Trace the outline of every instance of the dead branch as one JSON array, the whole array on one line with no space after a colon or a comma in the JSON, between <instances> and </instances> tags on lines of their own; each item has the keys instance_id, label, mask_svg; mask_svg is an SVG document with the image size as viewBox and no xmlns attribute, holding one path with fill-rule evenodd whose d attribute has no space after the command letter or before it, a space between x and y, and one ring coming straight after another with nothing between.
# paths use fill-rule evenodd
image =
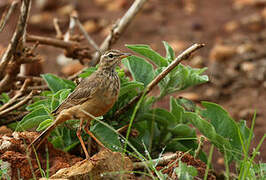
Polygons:
<instances>
[{"instance_id":1,"label":"dead branch","mask_svg":"<svg viewBox=\"0 0 266 180\"><path fill-rule=\"evenodd\" d=\"M25 104L30 100L31 100L34 94L33 91L21 101L16 104L15 105L8 108L0 112L0 117L18 108Z\"/></svg>"},{"instance_id":2,"label":"dead branch","mask_svg":"<svg viewBox=\"0 0 266 180\"><path fill-rule=\"evenodd\" d=\"M0 108L0 112L6 109L10 106L17 102L18 98L22 96L24 94L25 94L26 89L28 85L30 82L30 80L26 79L28 80L25 80L22 86L16 95L12 98L6 103L2 106Z\"/></svg>"},{"instance_id":3,"label":"dead branch","mask_svg":"<svg viewBox=\"0 0 266 180\"><path fill-rule=\"evenodd\" d=\"M39 44L41 44L53 46L59 48L61 48L65 50L65 54L66 56L71 58L81 60L82 62L82 59L91 59L91 52L90 52L88 47L87 46L83 46L79 43L74 41L66 41L58 39L46 37L39 36L33 35L27 35L26 37L26 41L29 42L39 42Z\"/></svg>"},{"instance_id":4,"label":"dead branch","mask_svg":"<svg viewBox=\"0 0 266 180\"><path fill-rule=\"evenodd\" d=\"M79 20L77 16L71 16L71 18L73 18L76 24L80 30L83 34L87 41L94 47L96 51L100 51L99 47L98 46L95 42L89 35L86 31L83 26Z\"/></svg>"},{"instance_id":5,"label":"dead branch","mask_svg":"<svg viewBox=\"0 0 266 180\"><path fill-rule=\"evenodd\" d=\"M143 169L145 168L147 164L156 164L157 166L160 165L165 165L169 163L170 161L179 157L178 153L174 153L176 154L173 154L166 156L156 159L148 161L141 162L137 162L133 163L133 168L134 170L139 169Z\"/></svg>"},{"instance_id":6,"label":"dead branch","mask_svg":"<svg viewBox=\"0 0 266 180\"><path fill-rule=\"evenodd\" d=\"M11 40L1 60L0 65L0 80L3 76L4 70L5 70L9 62L12 58L15 53L16 53L18 49L18 45L20 44L20 41L24 34L26 29L25 29L27 22L31 1L32 0L23 0L22 3L21 8L21 12L16 29ZM7 78L5 79L9 79L11 78ZM0 88L2 88L1 86Z\"/></svg>"},{"instance_id":7,"label":"dead branch","mask_svg":"<svg viewBox=\"0 0 266 180\"><path fill-rule=\"evenodd\" d=\"M164 78L167 74L177 66L180 62L189 58L192 53L201 48L205 46L204 44L195 44L193 45L181 53L174 61L157 76L153 81L149 83L145 90L140 93L139 95L134 98L127 104L116 112L113 118L113 119L117 119L119 116L125 112L131 107L135 104L136 104L143 94L146 95Z\"/></svg>"},{"instance_id":8,"label":"dead branch","mask_svg":"<svg viewBox=\"0 0 266 180\"><path fill-rule=\"evenodd\" d=\"M58 23L58 19L56 18L54 18L53 21L54 27L56 31L56 38L59 39L63 38L63 35Z\"/></svg>"},{"instance_id":9,"label":"dead branch","mask_svg":"<svg viewBox=\"0 0 266 180\"><path fill-rule=\"evenodd\" d=\"M134 2L128 10L124 15L118 22L114 27L109 34L102 43L100 47L100 51L103 52L109 49L120 37L125 30L127 26L131 23L133 19L139 11L140 11L144 4L147 0L135 0ZM91 65L94 66L99 62L100 54L97 52L96 52L91 62Z\"/></svg>"},{"instance_id":10,"label":"dead branch","mask_svg":"<svg viewBox=\"0 0 266 180\"><path fill-rule=\"evenodd\" d=\"M1 20L0 21L0 31L1 33L4 28L6 24L9 19L11 14L12 14L18 3L18 1L13 1L10 6L7 12L6 10L2 16Z\"/></svg>"},{"instance_id":11,"label":"dead branch","mask_svg":"<svg viewBox=\"0 0 266 180\"><path fill-rule=\"evenodd\" d=\"M135 0L134 2L128 10L124 15L113 27L109 34L102 43L100 47L99 46L99 51L95 52L90 63L90 66L95 66L99 61L101 53L99 52L104 52L109 49L110 49L113 44L118 40L127 27L131 22L139 11L140 11L144 4L147 0ZM77 78L80 73L82 73L85 68L83 69L70 77L67 79L73 80Z\"/></svg>"},{"instance_id":12,"label":"dead branch","mask_svg":"<svg viewBox=\"0 0 266 180\"><path fill-rule=\"evenodd\" d=\"M29 79L31 82L42 83L45 81L40 77L34 76L17 76L16 79L18 81L26 81L24 80Z\"/></svg>"},{"instance_id":13,"label":"dead branch","mask_svg":"<svg viewBox=\"0 0 266 180\"><path fill-rule=\"evenodd\" d=\"M47 45L52 46L59 48L68 49L72 49L77 46L79 46L79 43L72 41L66 41L58 39L48 37L44 37L40 36L32 35L27 34L26 38L26 42L39 42L39 44Z\"/></svg>"}]
</instances>

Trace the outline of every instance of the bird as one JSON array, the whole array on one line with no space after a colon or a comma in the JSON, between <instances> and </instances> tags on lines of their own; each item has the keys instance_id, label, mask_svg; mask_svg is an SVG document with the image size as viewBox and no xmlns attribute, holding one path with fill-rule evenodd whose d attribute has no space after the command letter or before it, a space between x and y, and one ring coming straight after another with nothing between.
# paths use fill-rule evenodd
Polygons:
<instances>
[{"instance_id":1,"label":"bird","mask_svg":"<svg viewBox=\"0 0 266 180\"><path fill-rule=\"evenodd\" d=\"M34 147L36 151L38 148L55 128L60 124L66 121L74 118L80 120L80 124L77 130L76 134L81 144L83 150L87 159L90 157L87 150L83 140L81 136L82 126L87 119L87 123L84 127L85 132L91 136L100 146L105 147L89 130L90 122L94 117L102 116L108 112L111 109L118 98L120 87L120 80L116 71L116 67L122 59L129 57L132 54L128 53L124 53L118 50L109 50L104 53L101 56L99 64L98 69L86 78L84 78L74 90L53 112L57 116L50 126L46 129L36 138L33 141L28 147Z\"/></svg>"}]
</instances>

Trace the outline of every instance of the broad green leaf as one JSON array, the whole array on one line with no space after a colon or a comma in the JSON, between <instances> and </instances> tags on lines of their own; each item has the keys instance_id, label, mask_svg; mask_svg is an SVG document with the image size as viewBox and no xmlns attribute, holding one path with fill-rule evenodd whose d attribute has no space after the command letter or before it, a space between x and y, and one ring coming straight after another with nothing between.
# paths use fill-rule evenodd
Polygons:
<instances>
[{"instance_id":1,"label":"broad green leaf","mask_svg":"<svg viewBox=\"0 0 266 180\"><path fill-rule=\"evenodd\" d=\"M154 120L160 124L160 125L165 127L170 126L175 126L177 123L177 121L174 115L167 111L167 110L159 108L154 109L150 110L150 112L148 112L144 113L141 117L141 119L152 120Z\"/></svg>"},{"instance_id":2,"label":"broad green leaf","mask_svg":"<svg viewBox=\"0 0 266 180\"><path fill-rule=\"evenodd\" d=\"M177 90L183 90L189 87L204 83L208 81L208 76L206 75L201 75L207 68L198 69L196 68L192 68L188 66L185 66L181 64L179 64L177 68L177 70L173 75L171 72L170 80L168 84L169 87L174 88Z\"/></svg>"},{"instance_id":3,"label":"broad green leaf","mask_svg":"<svg viewBox=\"0 0 266 180\"><path fill-rule=\"evenodd\" d=\"M34 103L27 106L26 109L26 110L31 111L36 110L34 109L39 109L40 107L44 107L49 108L50 106L51 100L50 98L46 98L48 99L39 100L35 102Z\"/></svg>"},{"instance_id":4,"label":"broad green leaf","mask_svg":"<svg viewBox=\"0 0 266 180\"><path fill-rule=\"evenodd\" d=\"M144 87L143 83L142 83L135 81L130 81L132 82L123 83L125 84L121 85L119 97L123 96L123 95L128 93L128 92L136 89L137 88L143 89Z\"/></svg>"},{"instance_id":5,"label":"broad green leaf","mask_svg":"<svg viewBox=\"0 0 266 180\"><path fill-rule=\"evenodd\" d=\"M84 78L88 77L89 76L98 69L96 68L98 67L90 67L86 69L85 68L84 72L79 75L79 77Z\"/></svg>"},{"instance_id":6,"label":"broad green leaf","mask_svg":"<svg viewBox=\"0 0 266 180\"><path fill-rule=\"evenodd\" d=\"M167 66L168 64L167 60L159 54L150 48L150 46L144 45L126 45L127 48L131 49L131 50L140 54L144 56L154 62L157 66L161 67L163 66Z\"/></svg>"},{"instance_id":7,"label":"broad green leaf","mask_svg":"<svg viewBox=\"0 0 266 180\"><path fill-rule=\"evenodd\" d=\"M197 177L198 172L196 168L192 166L188 165L184 163L180 160L179 162L179 166L174 170L177 175L179 180L193 180L196 175Z\"/></svg>"},{"instance_id":8,"label":"broad green leaf","mask_svg":"<svg viewBox=\"0 0 266 180\"><path fill-rule=\"evenodd\" d=\"M191 124L195 127L207 138L222 152L224 152L226 149L226 154L228 157L228 161L232 160L232 149L231 145L227 139L217 133L216 133L215 129L212 124L205 120L201 118L198 114L191 112L185 112L184 114L184 118L188 120L187 121L191 122Z\"/></svg>"},{"instance_id":9,"label":"broad green leaf","mask_svg":"<svg viewBox=\"0 0 266 180\"><path fill-rule=\"evenodd\" d=\"M54 93L62 89L71 89L71 90L75 89L76 86L75 83L69 80L63 79L56 76L52 74L44 74L40 76L44 79L48 86Z\"/></svg>"},{"instance_id":10,"label":"broad green leaf","mask_svg":"<svg viewBox=\"0 0 266 180\"><path fill-rule=\"evenodd\" d=\"M68 89L64 90L60 93L59 101L60 105L69 95L71 91L71 89Z\"/></svg>"},{"instance_id":11,"label":"broad green leaf","mask_svg":"<svg viewBox=\"0 0 266 180\"><path fill-rule=\"evenodd\" d=\"M133 77L136 81L144 83L144 86L146 86L153 80L154 76L154 71L152 65L142 58L135 56L131 56L124 60L123 61L124 65L128 68L131 73Z\"/></svg>"},{"instance_id":12,"label":"broad green leaf","mask_svg":"<svg viewBox=\"0 0 266 180\"><path fill-rule=\"evenodd\" d=\"M49 110L44 107L40 107L39 109L36 109L30 113L23 117L23 118L19 123L16 129L18 131L22 131L30 129L36 127L42 122L48 119L52 119L52 118L49 114Z\"/></svg>"},{"instance_id":13,"label":"broad green leaf","mask_svg":"<svg viewBox=\"0 0 266 180\"><path fill-rule=\"evenodd\" d=\"M170 62L174 60L175 59L175 55L174 51L170 45L165 41L163 41L163 44L165 48L166 52L166 57L169 61Z\"/></svg>"},{"instance_id":14,"label":"broad green leaf","mask_svg":"<svg viewBox=\"0 0 266 180\"><path fill-rule=\"evenodd\" d=\"M184 110L179 104L178 105L176 101L172 96L170 99L170 111L175 117L177 121L177 123L183 123L183 119L182 119L183 117L182 116L184 112Z\"/></svg>"},{"instance_id":15,"label":"broad green leaf","mask_svg":"<svg viewBox=\"0 0 266 180\"><path fill-rule=\"evenodd\" d=\"M95 123L90 129L92 132L96 137L98 139L107 147L112 150L117 151L121 151L122 149L122 147L118 137L119 137L118 134L117 134L110 129L104 125L100 123Z\"/></svg>"},{"instance_id":16,"label":"broad green leaf","mask_svg":"<svg viewBox=\"0 0 266 180\"><path fill-rule=\"evenodd\" d=\"M235 155L239 157L241 154L242 147L238 132L238 127L236 123L224 109L220 106L214 103L208 102L202 102L202 105L207 109L202 110L201 113L202 117L203 117L210 121L214 128L217 133L228 140L234 149Z\"/></svg>"},{"instance_id":17,"label":"broad green leaf","mask_svg":"<svg viewBox=\"0 0 266 180\"><path fill-rule=\"evenodd\" d=\"M56 109L60 104L62 101L66 99L69 94L71 90L69 89L63 89L58 91L52 96L51 105L50 103L50 108L52 111Z\"/></svg>"},{"instance_id":18,"label":"broad green leaf","mask_svg":"<svg viewBox=\"0 0 266 180\"><path fill-rule=\"evenodd\" d=\"M10 98L7 93L2 93L0 99L0 100L3 104L7 103L10 99Z\"/></svg>"},{"instance_id":19,"label":"broad green leaf","mask_svg":"<svg viewBox=\"0 0 266 180\"><path fill-rule=\"evenodd\" d=\"M237 125L240 131L241 135L243 141L245 146L249 145L247 144L250 133L252 133L252 138L253 136L253 134L248 127L247 128L246 122L245 120L241 120L241 121L237 123Z\"/></svg>"},{"instance_id":20,"label":"broad green leaf","mask_svg":"<svg viewBox=\"0 0 266 180\"><path fill-rule=\"evenodd\" d=\"M173 134L175 138L181 137L188 138L192 138L190 137L196 138L196 134L195 129L194 129L189 126L185 124L179 124L170 129L172 134Z\"/></svg>"},{"instance_id":21,"label":"broad green leaf","mask_svg":"<svg viewBox=\"0 0 266 180\"><path fill-rule=\"evenodd\" d=\"M36 131L40 131L44 130L52 124L53 120L52 119L48 119L40 123L37 129L36 130Z\"/></svg>"},{"instance_id":22,"label":"broad green leaf","mask_svg":"<svg viewBox=\"0 0 266 180\"><path fill-rule=\"evenodd\" d=\"M181 97L177 99L176 98L176 102L181 106L187 111L195 112L196 108L197 108L195 103L192 101L188 99Z\"/></svg>"}]
</instances>

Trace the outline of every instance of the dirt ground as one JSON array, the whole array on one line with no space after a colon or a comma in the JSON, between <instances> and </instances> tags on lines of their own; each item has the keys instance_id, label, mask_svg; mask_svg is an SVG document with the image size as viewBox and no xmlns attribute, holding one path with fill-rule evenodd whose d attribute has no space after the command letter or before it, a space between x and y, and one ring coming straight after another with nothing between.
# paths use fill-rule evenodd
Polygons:
<instances>
[{"instance_id":1,"label":"dirt ground","mask_svg":"<svg viewBox=\"0 0 266 180\"><path fill-rule=\"evenodd\" d=\"M183 96L198 102L205 100L211 101L222 105L236 120L245 119L249 125L251 124L252 116L256 109L257 115L255 126L255 140L253 146L257 145L265 132L266 128L266 54L265 50L266 46L266 31L265 27L266 19L266 1L260 0L218 0L214 1L206 0L166 0L162 1L156 0L150 0L145 6L141 13L140 12L119 40L113 47L128 51L123 44L149 44L154 49L164 55L164 50L162 40L169 42L174 47L176 54L190 45L198 42L207 44L187 63L194 67L208 67L207 73L210 78L210 82L204 85L198 86L174 96ZM88 30L97 43L100 43L109 32L112 24L117 18L121 17L133 1L122 0L118 0L114 3L108 1L96 0L84 1L77 1L76 8L83 23L88 22ZM60 3L56 4L52 3L43 10L32 7L31 22L28 27L28 32L32 34L55 36L55 32L53 28L53 18L58 16L63 32L67 29L68 23L68 16L64 14L68 11L61 9L68 3ZM40 53L45 59L43 72L57 73L62 75L62 67L56 63L57 56L62 52L45 47L40 49ZM0 35L1 46L6 47L14 29L16 18L12 18L10 23ZM219 156L215 156L213 160L215 169L224 170L223 165ZM265 142L260 151L261 153L260 160L265 162L266 158L266 145ZM169 106L162 102L161 106ZM5 8L0 7L0 12Z\"/></svg>"}]
</instances>

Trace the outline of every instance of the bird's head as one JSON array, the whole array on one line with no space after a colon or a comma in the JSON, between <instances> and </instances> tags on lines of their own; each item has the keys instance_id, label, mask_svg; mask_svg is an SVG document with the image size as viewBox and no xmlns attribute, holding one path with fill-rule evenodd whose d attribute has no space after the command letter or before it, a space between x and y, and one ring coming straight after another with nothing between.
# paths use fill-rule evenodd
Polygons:
<instances>
[{"instance_id":1,"label":"bird's head","mask_svg":"<svg viewBox=\"0 0 266 180\"><path fill-rule=\"evenodd\" d=\"M129 56L131 56L131 54L129 53L124 53L118 50L110 50L108 51L107 51L102 55L100 60L99 69L111 69L111 70L115 69L115 68L123 58L125 58Z\"/></svg>"}]
</instances>

